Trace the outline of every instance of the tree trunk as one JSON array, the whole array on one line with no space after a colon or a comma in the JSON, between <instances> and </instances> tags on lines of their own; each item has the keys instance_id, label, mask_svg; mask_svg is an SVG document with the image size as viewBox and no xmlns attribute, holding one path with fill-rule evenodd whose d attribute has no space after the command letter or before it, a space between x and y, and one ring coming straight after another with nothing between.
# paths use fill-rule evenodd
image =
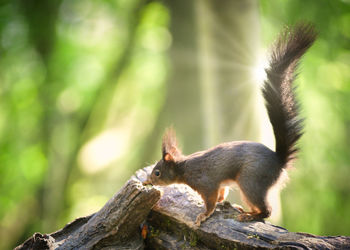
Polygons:
<instances>
[{"instance_id":1,"label":"tree trunk","mask_svg":"<svg viewBox=\"0 0 350 250\"><path fill-rule=\"evenodd\" d=\"M350 237L340 236L317 236L305 233L297 233L289 232L285 229L262 221L245 223L236 221L234 217L239 213L227 202L218 205L213 215L198 228L194 224L195 217L204 209L203 203L199 195L186 185L174 185L160 188L143 186L142 182L146 180L151 171L153 166L149 166L138 171L115 196L110 199L100 211L89 216L77 219L60 230L50 234L43 234L37 233L15 249L146 249L257 249L275 249L279 248L298 249L350 249Z\"/></svg>"}]
</instances>

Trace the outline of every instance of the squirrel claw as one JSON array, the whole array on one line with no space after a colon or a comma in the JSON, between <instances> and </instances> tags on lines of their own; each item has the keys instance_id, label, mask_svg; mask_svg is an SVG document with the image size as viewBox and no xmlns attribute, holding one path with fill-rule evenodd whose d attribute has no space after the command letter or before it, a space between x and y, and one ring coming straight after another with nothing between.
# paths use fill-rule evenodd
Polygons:
<instances>
[{"instance_id":1,"label":"squirrel claw","mask_svg":"<svg viewBox=\"0 0 350 250\"><path fill-rule=\"evenodd\" d=\"M241 213L244 213L243 207L237 204L233 204L233 206L232 204L233 208Z\"/></svg>"},{"instance_id":2,"label":"squirrel claw","mask_svg":"<svg viewBox=\"0 0 350 250\"><path fill-rule=\"evenodd\" d=\"M254 218L251 214L243 212L242 214L237 215L236 219L241 222L248 222L254 220Z\"/></svg>"},{"instance_id":3,"label":"squirrel claw","mask_svg":"<svg viewBox=\"0 0 350 250\"><path fill-rule=\"evenodd\" d=\"M244 212L236 216L236 220L241 221L239 222L244 222L259 221L263 221L264 215L260 213L248 212Z\"/></svg>"},{"instance_id":4,"label":"squirrel claw","mask_svg":"<svg viewBox=\"0 0 350 250\"><path fill-rule=\"evenodd\" d=\"M208 217L203 213L202 213L198 215L196 219L195 225L199 227L200 227L201 222L203 221Z\"/></svg>"}]
</instances>

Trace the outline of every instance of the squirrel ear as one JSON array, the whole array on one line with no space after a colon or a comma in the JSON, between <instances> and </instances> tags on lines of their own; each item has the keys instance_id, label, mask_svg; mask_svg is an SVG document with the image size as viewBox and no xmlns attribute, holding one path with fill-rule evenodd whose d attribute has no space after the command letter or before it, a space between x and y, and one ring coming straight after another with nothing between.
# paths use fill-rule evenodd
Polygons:
<instances>
[{"instance_id":1,"label":"squirrel ear","mask_svg":"<svg viewBox=\"0 0 350 250\"><path fill-rule=\"evenodd\" d=\"M163 137L162 147L162 151L163 159L166 161L175 161L178 157L182 155L181 150L179 150L177 146L177 142L175 134L175 132L172 128L168 128L165 133Z\"/></svg>"},{"instance_id":2,"label":"squirrel ear","mask_svg":"<svg viewBox=\"0 0 350 250\"><path fill-rule=\"evenodd\" d=\"M168 162L173 161L174 163L174 159L172 155L168 153L166 153L163 158L166 162Z\"/></svg>"}]
</instances>

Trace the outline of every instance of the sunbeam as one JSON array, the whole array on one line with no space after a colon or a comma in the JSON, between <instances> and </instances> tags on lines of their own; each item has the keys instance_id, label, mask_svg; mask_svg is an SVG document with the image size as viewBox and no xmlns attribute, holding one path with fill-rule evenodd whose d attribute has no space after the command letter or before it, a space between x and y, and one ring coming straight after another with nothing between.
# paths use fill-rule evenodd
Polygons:
<instances>
[{"instance_id":1,"label":"sunbeam","mask_svg":"<svg viewBox=\"0 0 350 250\"><path fill-rule=\"evenodd\" d=\"M257 58L256 63L252 68L252 73L253 79L260 87L266 79L267 75L266 77L265 67L266 69L268 66L268 60L265 54L266 53L259 53Z\"/></svg>"}]
</instances>

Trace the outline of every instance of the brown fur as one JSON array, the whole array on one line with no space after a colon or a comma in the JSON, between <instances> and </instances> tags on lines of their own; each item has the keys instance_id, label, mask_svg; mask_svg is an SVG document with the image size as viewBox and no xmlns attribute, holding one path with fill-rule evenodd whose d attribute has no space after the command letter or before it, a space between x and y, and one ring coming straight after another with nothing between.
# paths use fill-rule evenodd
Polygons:
<instances>
[{"instance_id":1,"label":"brown fur","mask_svg":"<svg viewBox=\"0 0 350 250\"><path fill-rule=\"evenodd\" d=\"M250 208L252 212L244 212L238 216L237 220L244 221L259 220L270 216L271 209L267 201L267 195L269 190L279 179L287 164L295 155L298 149L295 145L302 134L301 129L302 120L298 116L298 105L295 101L292 84L295 77L295 70L300 58L312 44L317 37L312 25L300 24L291 29L287 28L280 36L271 52L270 67L266 70L268 79L265 83L262 91L266 102L266 106L276 139L276 148L275 152L260 143L245 141L237 141L220 144L210 149L186 156L182 154L177 145L175 133L172 129L167 130L163 138L162 149L163 158L156 164L151 175L151 182L155 185L166 185L174 183L183 183L188 185L199 193L203 199L206 207L206 211L198 215L196 222L197 226L213 213L217 202L223 201L225 197L225 187L232 182L236 182L240 188L242 197Z\"/></svg>"}]
</instances>

